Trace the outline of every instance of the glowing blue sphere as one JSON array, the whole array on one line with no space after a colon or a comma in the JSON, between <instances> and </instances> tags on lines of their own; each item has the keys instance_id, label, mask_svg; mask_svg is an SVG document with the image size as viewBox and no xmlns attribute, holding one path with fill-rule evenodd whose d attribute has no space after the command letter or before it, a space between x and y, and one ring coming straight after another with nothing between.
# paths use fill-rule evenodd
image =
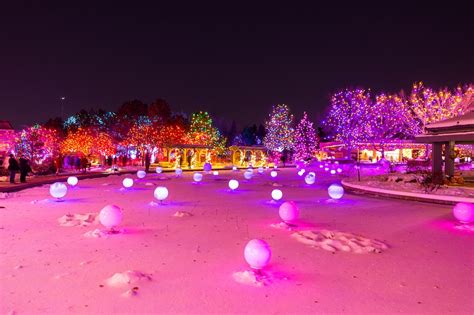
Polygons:
<instances>
[{"instance_id":1,"label":"glowing blue sphere","mask_svg":"<svg viewBox=\"0 0 474 315\"><path fill-rule=\"evenodd\" d=\"M271 195L273 200L278 201L283 198L283 193L282 191L278 189L274 189L273 191L272 189Z\"/></svg>"},{"instance_id":2,"label":"glowing blue sphere","mask_svg":"<svg viewBox=\"0 0 474 315\"><path fill-rule=\"evenodd\" d=\"M232 190L234 190L238 188L239 186L239 182L237 180L233 179L231 179L228 183L229 188Z\"/></svg>"},{"instance_id":3,"label":"glowing blue sphere","mask_svg":"<svg viewBox=\"0 0 474 315\"><path fill-rule=\"evenodd\" d=\"M77 185L78 183L78 178L75 176L70 176L69 178L68 176L67 182L69 185L73 187Z\"/></svg>"},{"instance_id":4,"label":"glowing blue sphere","mask_svg":"<svg viewBox=\"0 0 474 315\"><path fill-rule=\"evenodd\" d=\"M271 250L269 245L265 241L257 239L253 239L246 244L244 251L244 255L245 259L252 269L261 269L266 266L269 262L271 258Z\"/></svg>"},{"instance_id":5,"label":"glowing blue sphere","mask_svg":"<svg viewBox=\"0 0 474 315\"><path fill-rule=\"evenodd\" d=\"M64 197L67 193L67 186L63 183L59 182L55 182L57 183L53 183L50 187L50 190L49 190L52 197L60 199L58 198L60 198Z\"/></svg>"},{"instance_id":6,"label":"glowing blue sphere","mask_svg":"<svg viewBox=\"0 0 474 315\"><path fill-rule=\"evenodd\" d=\"M141 179L145 178L146 174L146 172L142 170L138 170L140 171L137 171L137 176L140 180Z\"/></svg>"},{"instance_id":7,"label":"glowing blue sphere","mask_svg":"<svg viewBox=\"0 0 474 315\"><path fill-rule=\"evenodd\" d=\"M115 205L107 205L100 211L99 218L101 224L108 228L112 228L118 226L122 222L123 216L122 210L117 206Z\"/></svg>"},{"instance_id":8,"label":"glowing blue sphere","mask_svg":"<svg viewBox=\"0 0 474 315\"><path fill-rule=\"evenodd\" d=\"M244 178L248 180L252 179L253 175L254 174L250 171L245 171L244 174Z\"/></svg>"},{"instance_id":9,"label":"glowing blue sphere","mask_svg":"<svg viewBox=\"0 0 474 315\"><path fill-rule=\"evenodd\" d=\"M160 174L160 172L161 174L163 170L162 167L158 167L160 166L156 167L156 173Z\"/></svg>"},{"instance_id":10,"label":"glowing blue sphere","mask_svg":"<svg viewBox=\"0 0 474 315\"><path fill-rule=\"evenodd\" d=\"M257 170L259 174L265 173L264 172L264 168L263 167L259 167Z\"/></svg>"},{"instance_id":11,"label":"glowing blue sphere","mask_svg":"<svg viewBox=\"0 0 474 315\"><path fill-rule=\"evenodd\" d=\"M175 171L176 176L178 176L178 177L182 175L182 169L181 168L177 168Z\"/></svg>"},{"instance_id":12,"label":"glowing blue sphere","mask_svg":"<svg viewBox=\"0 0 474 315\"><path fill-rule=\"evenodd\" d=\"M206 162L203 167L203 170L206 172L210 172L212 170L212 166L211 163L207 162Z\"/></svg>"},{"instance_id":13,"label":"glowing blue sphere","mask_svg":"<svg viewBox=\"0 0 474 315\"><path fill-rule=\"evenodd\" d=\"M122 183L125 188L129 188L133 186L134 182L132 178L127 178L123 179Z\"/></svg>"},{"instance_id":14,"label":"glowing blue sphere","mask_svg":"<svg viewBox=\"0 0 474 315\"><path fill-rule=\"evenodd\" d=\"M344 189L341 185L337 184L331 184L328 189L328 193L331 198L334 199L340 199L343 197L344 193Z\"/></svg>"},{"instance_id":15,"label":"glowing blue sphere","mask_svg":"<svg viewBox=\"0 0 474 315\"><path fill-rule=\"evenodd\" d=\"M169 193L167 188L162 186L158 186L160 187L155 188L154 192L154 196L157 200L161 201L165 200L168 196Z\"/></svg>"},{"instance_id":16,"label":"glowing blue sphere","mask_svg":"<svg viewBox=\"0 0 474 315\"><path fill-rule=\"evenodd\" d=\"M305 177L305 183L309 185L311 185L315 183L316 177L314 172L312 172L308 173Z\"/></svg>"},{"instance_id":17,"label":"glowing blue sphere","mask_svg":"<svg viewBox=\"0 0 474 315\"><path fill-rule=\"evenodd\" d=\"M203 175L201 173L197 172L193 174L193 180L196 182L201 182L203 177Z\"/></svg>"}]
</instances>

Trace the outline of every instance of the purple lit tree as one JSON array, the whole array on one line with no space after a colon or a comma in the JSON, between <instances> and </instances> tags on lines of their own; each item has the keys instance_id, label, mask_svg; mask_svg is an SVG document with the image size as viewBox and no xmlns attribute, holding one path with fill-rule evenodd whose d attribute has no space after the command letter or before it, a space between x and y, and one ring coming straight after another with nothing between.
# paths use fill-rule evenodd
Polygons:
<instances>
[{"instance_id":1,"label":"purple lit tree","mask_svg":"<svg viewBox=\"0 0 474 315\"><path fill-rule=\"evenodd\" d=\"M294 148L295 154L294 156L296 161L302 161L306 163L310 161L313 157L313 155L317 147L319 140L313 127L313 123L308 119L306 111L302 118L296 127L294 137Z\"/></svg>"},{"instance_id":2,"label":"purple lit tree","mask_svg":"<svg viewBox=\"0 0 474 315\"><path fill-rule=\"evenodd\" d=\"M330 130L334 135L336 140L344 143L348 151L348 159L351 155L351 149L359 142L366 141L369 130L369 125L368 123L371 111L372 105L369 91L364 89L346 89L336 93L331 98L331 107L326 121L323 122Z\"/></svg>"}]
</instances>

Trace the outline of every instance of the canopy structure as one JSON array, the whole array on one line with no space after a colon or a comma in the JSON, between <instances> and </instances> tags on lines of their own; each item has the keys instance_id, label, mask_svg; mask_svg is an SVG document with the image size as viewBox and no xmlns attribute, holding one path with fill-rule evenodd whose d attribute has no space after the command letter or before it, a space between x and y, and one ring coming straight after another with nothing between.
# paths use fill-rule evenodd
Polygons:
<instances>
[{"instance_id":1,"label":"canopy structure","mask_svg":"<svg viewBox=\"0 0 474 315\"><path fill-rule=\"evenodd\" d=\"M474 144L474 94L469 94L465 100L467 107L467 112L463 115L427 125L425 129L425 133L415 137L415 142L420 143L430 143L433 145L432 154L432 167L433 181L437 183L442 183L445 175L450 176L454 176L454 158L455 160L454 148L455 144ZM443 172L443 144L444 148L445 174Z\"/></svg>"}]
</instances>

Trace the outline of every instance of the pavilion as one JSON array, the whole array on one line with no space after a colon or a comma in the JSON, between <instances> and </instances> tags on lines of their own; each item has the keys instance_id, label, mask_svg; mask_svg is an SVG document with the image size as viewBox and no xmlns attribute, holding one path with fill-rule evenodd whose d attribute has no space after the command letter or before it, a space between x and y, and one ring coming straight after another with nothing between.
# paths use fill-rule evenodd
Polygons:
<instances>
[{"instance_id":1,"label":"pavilion","mask_svg":"<svg viewBox=\"0 0 474 315\"><path fill-rule=\"evenodd\" d=\"M432 144L432 156L431 160L432 166L432 177L434 183L443 183L445 176L454 176L454 162L455 158L454 149L455 144L474 144L474 95L470 95L470 97L466 100L467 104L467 112L463 115L427 125L425 129L425 133L415 137L415 142L420 143L427 143ZM443 144L444 148L445 174L443 174Z\"/></svg>"}]
</instances>

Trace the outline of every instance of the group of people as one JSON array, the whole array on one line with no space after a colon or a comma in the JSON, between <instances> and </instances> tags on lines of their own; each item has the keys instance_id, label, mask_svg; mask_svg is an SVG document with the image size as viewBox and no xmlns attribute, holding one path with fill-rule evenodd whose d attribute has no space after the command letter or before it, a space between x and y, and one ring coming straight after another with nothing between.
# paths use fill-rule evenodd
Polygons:
<instances>
[{"instance_id":1,"label":"group of people","mask_svg":"<svg viewBox=\"0 0 474 315\"><path fill-rule=\"evenodd\" d=\"M10 175L10 183L14 184L15 182L15 177L17 172L21 173L20 174L20 182L22 183L26 183L26 178L28 174L28 173L32 172L32 170L29 164L29 161L23 156L17 161L14 156L13 154L10 154L8 162L8 168Z\"/></svg>"}]
</instances>

